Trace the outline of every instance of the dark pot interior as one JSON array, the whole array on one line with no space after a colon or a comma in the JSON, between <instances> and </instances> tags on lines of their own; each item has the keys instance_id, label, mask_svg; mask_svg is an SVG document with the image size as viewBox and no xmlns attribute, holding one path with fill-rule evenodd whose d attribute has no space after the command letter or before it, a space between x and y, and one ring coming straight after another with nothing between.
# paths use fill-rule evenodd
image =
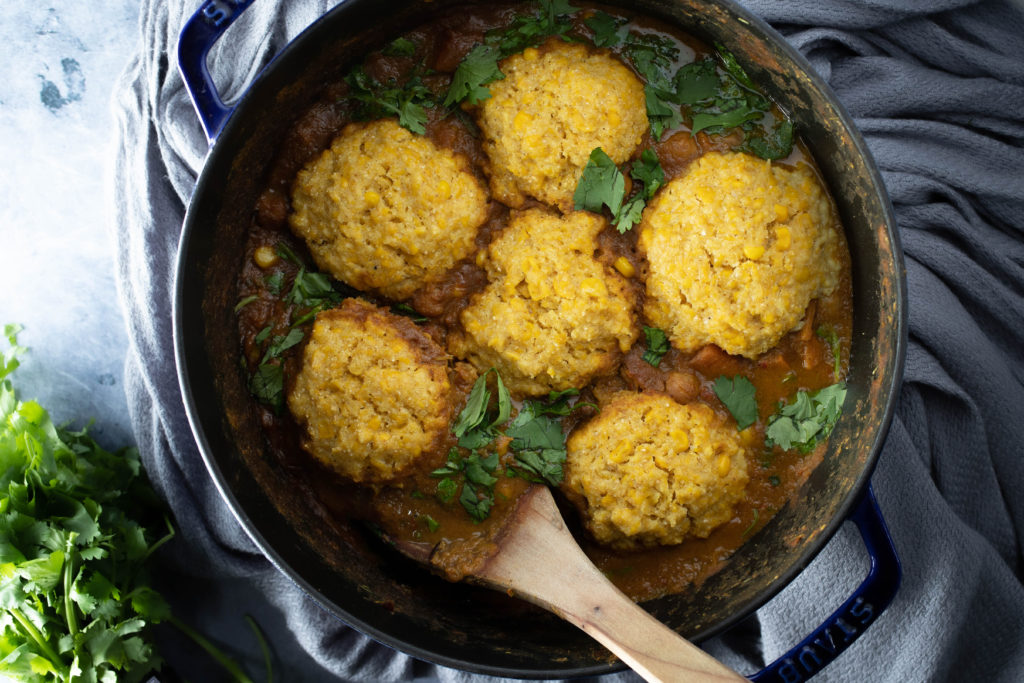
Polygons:
<instances>
[{"instance_id":1,"label":"dark pot interior","mask_svg":"<svg viewBox=\"0 0 1024 683\"><path fill-rule=\"evenodd\" d=\"M314 516L302 491L282 484L290 480L285 467L268 455L239 365L234 281L253 207L282 134L317 97L323 83L338 77L367 51L455 1L382 3L371 0L349 0L318 21L273 62L246 94L215 145L200 178L186 220L179 261L175 311L177 353L186 406L207 465L230 506L259 547L281 569L340 619L378 640L421 658L472 671L519 677L560 677L603 673L619 666L612 656L577 629L527 604L469 585L447 583L393 553L359 526ZM696 641L723 631L767 601L812 559L840 524L866 484L887 428L901 369L904 343L904 276L890 208L877 171L851 121L800 57L759 20L735 6L694 0L672 1L621 3L677 24L703 40L723 43L791 116L812 151L838 206L852 252L855 326L847 403L821 466L813 473L801 494L698 589L645 604L657 618Z\"/></svg>"}]
</instances>

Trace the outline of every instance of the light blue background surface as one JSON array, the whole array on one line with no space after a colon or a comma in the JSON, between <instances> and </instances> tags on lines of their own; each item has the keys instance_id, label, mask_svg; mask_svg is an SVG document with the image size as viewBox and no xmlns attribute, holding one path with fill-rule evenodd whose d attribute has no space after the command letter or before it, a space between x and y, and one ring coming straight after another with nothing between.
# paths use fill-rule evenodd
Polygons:
<instances>
[{"instance_id":1,"label":"light blue background surface","mask_svg":"<svg viewBox=\"0 0 1024 683\"><path fill-rule=\"evenodd\" d=\"M18 340L31 349L12 378L21 399L38 399L58 423L71 422L77 426L94 419L93 435L105 446L112 449L132 443L121 379L127 339L116 292L113 235L108 196L114 134L110 100L114 84L134 50L139 36L137 3L131 0L43 3L26 0L4 0L0 6L0 170L0 323L21 323L25 328Z\"/></svg>"}]
</instances>

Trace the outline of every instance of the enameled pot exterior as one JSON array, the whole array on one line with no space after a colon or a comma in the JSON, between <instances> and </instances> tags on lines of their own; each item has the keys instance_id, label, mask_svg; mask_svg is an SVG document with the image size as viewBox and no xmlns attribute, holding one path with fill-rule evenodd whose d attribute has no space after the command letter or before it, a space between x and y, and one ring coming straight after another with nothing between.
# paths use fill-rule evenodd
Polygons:
<instances>
[{"instance_id":1,"label":"enameled pot exterior","mask_svg":"<svg viewBox=\"0 0 1024 683\"><path fill-rule=\"evenodd\" d=\"M603 673L619 667L605 650L573 627L530 606L467 584L450 584L401 559L358 526L312 516L302 491L289 489L287 466L268 455L238 362L235 279L252 211L285 130L318 96L323 83L337 79L365 53L425 18L460 2L346 0L297 38L268 66L233 109L223 105L202 74L209 45L250 1L208 0L183 33L180 60L213 144L189 207L180 246L175 297L175 345L184 401L199 445L214 480L240 522L270 560L339 618L377 639L420 658L474 671L516 677L565 677ZM814 471L800 496L739 550L720 571L689 593L659 599L645 605L657 618L697 641L723 631L766 602L805 567L852 512L870 517L874 499L864 495L891 417L901 372L905 343L905 288L902 258L888 201L879 175L852 121L807 63L765 24L734 4L696 0L642 1L621 4L674 23L709 42L721 42L788 113L811 150L834 197L847 232L853 264L855 325L847 401L822 465ZM888 598L899 582L895 556L881 563L897 574Z\"/></svg>"}]
</instances>

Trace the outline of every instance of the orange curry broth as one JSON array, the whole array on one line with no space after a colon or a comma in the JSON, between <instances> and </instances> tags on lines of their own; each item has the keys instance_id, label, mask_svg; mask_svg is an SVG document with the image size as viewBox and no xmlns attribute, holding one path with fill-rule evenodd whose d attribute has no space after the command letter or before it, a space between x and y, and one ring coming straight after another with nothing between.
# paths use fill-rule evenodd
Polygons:
<instances>
[{"instance_id":1,"label":"orange curry broth","mask_svg":"<svg viewBox=\"0 0 1024 683\"><path fill-rule=\"evenodd\" d=\"M800 389L815 390L837 382L830 349L813 331L823 324L831 326L841 341L840 378L846 374L852 327L850 264L845 248L840 285L832 295L811 303L804 328L787 335L778 346L755 361L728 355L712 345L687 355L671 349L656 369L640 359L645 351L643 336L624 358L618 374L597 379L581 393L584 399L621 388L668 393L665 382L674 372L697 378L689 391L731 420L711 388L716 377L743 375L755 385L760 420L746 432L749 478L745 500L737 505L734 517L705 539L690 539L677 546L625 552L603 548L585 536L572 507L560 500L568 522L590 558L625 592L638 601L681 591L715 571L795 495L822 457L824 444L808 456L764 447L765 420ZM492 514L484 523L473 522L456 499L445 504L436 499L438 480L429 472L444 463L446 453L433 453L416 473L381 490L355 486L313 460L299 446L299 429L285 408L279 413L253 400L254 408L259 410L270 450L286 467L295 484L311 491L311 514L370 520L382 526L391 537L435 549L434 560L453 581L461 577L487 552L502 521L529 483L501 472L513 456L503 450ZM353 115L344 100L345 84L327 84L323 99L305 112L285 139L255 212L238 281L238 300L249 300L239 311L239 332L245 368L253 373L262 355L259 332L269 325L275 334L286 334L296 308L285 299L299 266L284 258L262 268L253 262L259 247L285 245L309 264L313 262L303 244L288 231L290 185L300 167L327 147ZM379 80L403 76L417 61L435 68L444 89L455 67L489 28L507 26L514 15L509 5L489 5L449 12L405 35L426 51L415 58L369 55L364 67ZM487 282L471 258L456 266L445 281L422 291L408 303L429 319L422 323L443 347L447 327L454 324L467 299ZM666 131L658 143L646 136L642 147L654 147L668 181L684 172L692 161L708 151L727 151L739 141L736 137L693 135L685 128ZM428 108L427 135L437 144L464 154L479 171L484 152L463 116L443 116ZM643 275L645 266L636 249L637 229L621 235L610 225L600 239L598 258L609 266L623 256L636 267L635 281ZM710 49L692 37L645 17L631 17L631 25L672 37L680 48L682 62L704 57ZM504 226L508 212L496 205L476 241L481 249ZM285 380L299 370L302 343L284 354ZM797 143L791 156L777 163L811 162L809 153ZM568 429L594 412L588 408L565 421ZM579 34L590 35L579 14L572 20ZM266 284L279 275L285 286L273 289ZM368 296L364 297L386 307L394 303ZM642 309L642 288L637 284L638 310Z\"/></svg>"}]
</instances>

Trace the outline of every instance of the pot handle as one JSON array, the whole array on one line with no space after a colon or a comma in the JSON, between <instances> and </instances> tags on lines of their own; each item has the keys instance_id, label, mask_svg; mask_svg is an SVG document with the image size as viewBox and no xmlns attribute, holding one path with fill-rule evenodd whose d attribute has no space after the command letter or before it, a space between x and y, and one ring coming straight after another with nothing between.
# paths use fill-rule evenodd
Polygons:
<instances>
[{"instance_id":1,"label":"pot handle","mask_svg":"<svg viewBox=\"0 0 1024 683\"><path fill-rule=\"evenodd\" d=\"M207 59L210 50L232 23L251 5L254 0L205 0L184 26L179 36L178 47L178 67L209 142L213 143L233 111L233 107L226 105L219 95L208 68Z\"/></svg>"},{"instance_id":2,"label":"pot handle","mask_svg":"<svg viewBox=\"0 0 1024 683\"><path fill-rule=\"evenodd\" d=\"M811 678L845 651L891 603L901 583L902 571L898 556L870 484L847 519L856 524L871 560L871 565L868 575L850 597L814 631L780 658L749 678L759 683L797 683Z\"/></svg>"}]
</instances>

